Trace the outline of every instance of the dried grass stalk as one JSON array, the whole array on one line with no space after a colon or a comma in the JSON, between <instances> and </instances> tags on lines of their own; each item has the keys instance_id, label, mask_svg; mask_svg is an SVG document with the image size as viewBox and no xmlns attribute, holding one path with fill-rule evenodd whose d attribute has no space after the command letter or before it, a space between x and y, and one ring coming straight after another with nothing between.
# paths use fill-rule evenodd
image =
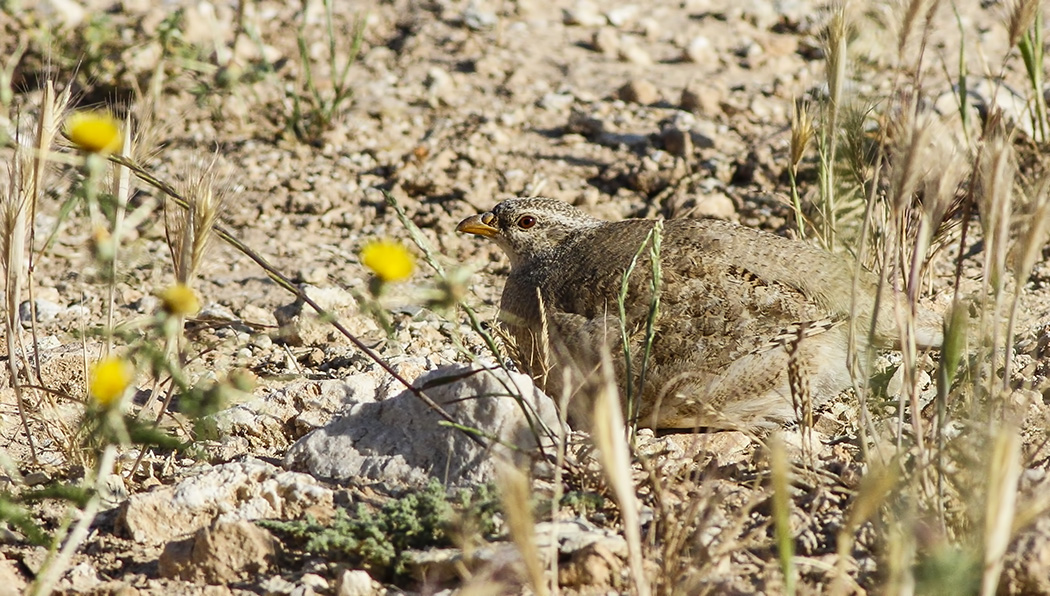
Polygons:
<instances>
[{"instance_id":1,"label":"dried grass stalk","mask_svg":"<svg viewBox=\"0 0 1050 596\"><path fill-rule=\"evenodd\" d=\"M534 530L534 521L529 497L531 493L529 481L525 474L508 462L500 462L497 468L500 484L500 496L506 518L509 534L522 556L525 566L527 575L533 591L538 596L546 596L548 592Z\"/></svg>"},{"instance_id":2,"label":"dried grass stalk","mask_svg":"<svg viewBox=\"0 0 1050 596\"><path fill-rule=\"evenodd\" d=\"M620 511L628 550L628 562L636 595L647 596L651 593L650 585L644 573L639 504L632 479L632 469L625 425L610 354L607 350L603 350L600 368L601 378L595 389L595 396L591 426L592 438L597 449L600 462Z\"/></svg>"}]
</instances>

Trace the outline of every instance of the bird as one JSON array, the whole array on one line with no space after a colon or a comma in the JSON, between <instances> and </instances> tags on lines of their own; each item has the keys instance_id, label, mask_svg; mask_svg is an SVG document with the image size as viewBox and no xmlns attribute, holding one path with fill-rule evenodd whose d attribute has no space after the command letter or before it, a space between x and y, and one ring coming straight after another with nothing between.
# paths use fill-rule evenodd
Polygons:
<instances>
[{"instance_id":1,"label":"bird","mask_svg":"<svg viewBox=\"0 0 1050 596\"><path fill-rule=\"evenodd\" d=\"M505 199L490 210L463 219L455 230L493 240L511 261L500 302L499 323L513 347L512 358L551 398L567 400L569 421L586 421L592 410L594 387L604 360L612 363L627 418L639 426L670 430L709 428L751 430L768 428L798 419L801 398L814 408L853 386L847 357L851 340L861 355L869 347L893 347L899 340L896 306L911 307L899 293L876 303L878 277L847 259L811 244L718 219L631 219L607 222L562 201L540 197ZM914 338L919 348L937 348L943 340L940 316L917 305ZM849 330L851 317L855 322L853 340Z\"/></svg>"}]
</instances>

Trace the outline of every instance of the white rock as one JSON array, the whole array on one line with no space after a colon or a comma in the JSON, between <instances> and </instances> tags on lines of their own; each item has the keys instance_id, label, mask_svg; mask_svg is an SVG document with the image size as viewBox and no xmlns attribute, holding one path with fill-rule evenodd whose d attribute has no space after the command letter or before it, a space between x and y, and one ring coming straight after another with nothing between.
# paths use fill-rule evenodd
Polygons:
<instances>
[{"instance_id":1,"label":"white rock","mask_svg":"<svg viewBox=\"0 0 1050 596\"><path fill-rule=\"evenodd\" d=\"M41 0L36 9L40 14L45 15L50 22L59 24L59 28L71 28L76 27L82 23L86 14L86 10L80 3L73 0Z\"/></svg>"},{"instance_id":2,"label":"white rock","mask_svg":"<svg viewBox=\"0 0 1050 596\"><path fill-rule=\"evenodd\" d=\"M85 593L90 592L102 582L94 566L89 562L85 561L78 564L69 569L56 588L62 591L68 591L72 593Z\"/></svg>"},{"instance_id":3,"label":"white rock","mask_svg":"<svg viewBox=\"0 0 1050 596\"><path fill-rule=\"evenodd\" d=\"M634 64L646 66L653 64L653 60L649 53L644 49L632 38L623 38L618 49L619 59Z\"/></svg>"},{"instance_id":4,"label":"white rock","mask_svg":"<svg viewBox=\"0 0 1050 596\"><path fill-rule=\"evenodd\" d=\"M15 564L2 555L0 555L0 587L0 595L7 596L13 596L18 594L22 594L26 583Z\"/></svg>"},{"instance_id":5,"label":"white rock","mask_svg":"<svg viewBox=\"0 0 1050 596\"><path fill-rule=\"evenodd\" d=\"M923 407L936 395L936 387L928 373L920 368L916 373L916 381L917 395ZM887 385L886 391L889 396L897 400L905 399L909 399L909 392L905 389L904 366L902 365L895 371ZM910 403L905 405L910 408Z\"/></svg>"},{"instance_id":6,"label":"white rock","mask_svg":"<svg viewBox=\"0 0 1050 596\"><path fill-rule=\"evenodd\" d=\"M616 27L621 27L631 20L635 18L639 11L638 5L629 4L619 6L606 12L605 15L610 24Z\"/></svg>"},{"instance_id":7,"label":"white rock","mask_svg":"<svg viewBox=\"0 0 1050 596\"><path fill-rule=\"evenodd\" d=\"M322 576L312 573L306 573L299 580L299 584L317 591L327 592L329 588L329 582Z\"/></svg>"},{"instance_id":8,"label":"white rock","mask_svg":"<svg viewBox=\"0 0 1050 596\"><path fill-rule=\"evenodd\" d=\"M440 67L435 66L428 69L425 82L426 88L432 104L438 101L448 104L453 103L456 95L456 85L455 80L452 75Z\"/></svg>"},{"instance_id":9,"label":"white rock","mask_svg":"<svg viewBox=\"0 0 1050 596\"><path fill-rule=\"evenodd\" d=\"M46 299L38 298L35 300L36 310L36 321L40 323L47 323L52 321L62 313L66 309L61 305ZM26 300L19 305L19 319L24 322L28 322L32 320L32 310L30 301Z\"/></svg>"},{"instance_id":10,"label":"white rock","mask_svg":"<svg viewBox=\"0 0 1050 596\"><path fill-rule=\"evenodd\" d=\"M385 589L377 582L364 570L345 570L338 579L335 592L337 596L372 596L385 593Z\"/></svg>"},{"instance_id":11,"label":"white rock","mask_svg":"<svg viewBox=\"0 0 1050 596\"><path fill-rule=\"evenodd\" d=\"M219 520L252 520L266 518L291 519L316 508L331 509L334 493L308 475L285 471L265 462L250 458L243 461L216 466L176 484L159 490L134 495L125 502L118 515L117 526L138 543L160 544L188 535Z\"/></svg>"},{"instance_id":12,"label":"white rock","mask_svg":"<svg viewBox=\"0 0 1050 596\"><path fill-rule=\"evenodd\" d=\"M209 303L201 309L197 316L198 318L234 322L239 320L228 306L218 303Z\"/></svg>"},{"instance_id":13,"label":"white rock","mask_svg":"<svg viewBox=\"0 0 1050 596\"><path fill-rule=\"evenodd\" d=\"M569 109L575 101L575 97L569 93L556 93L552 92L543 95L538 102L538 106L547 110L560 111Z\"/></svg>"},{"instance_id":14,"label":"white rock","mask_svg":"<svg viewBox=\"0 0 1050 596\"><path fill-rule=\"evenodd\" d=\"M261 307L251 304L247 304L238 313L241 319L246 322L258 325L274 326L278 323L272 312Z\"/></svg>"},{"instance_id":15,"label":"white rock","mask_svg":"<svg viewBox=\"0 0 1050 596\"><path fill-rule=\"evenodd\" d=\"M475 31L479 31L491 29L497 25L499 20L496 14L487 7L480 6L476 0L472 0L462 14L462 20L467 27Z\"/></svg>"},{"instance_id":16,"label":"white rock","mask_svg":"<svg viewBox=\"0 0 1050 596\"><path fill-rule=\"evenodd\" d=\"M541 522L535 525L535 540L537 545L541 550L545 550L556 543L561 554L570 554L595 543L600 543L614 553L625 558L627 554L626 540L621 535L606 529L599 528L583 518L576 518L571 520L564 520L552 522Z\"/></svg>"},{"instance_id":17,"label":"white rock","mask_svg":"<svg viewBox=\"0 0 1050 596\"><path fill-rule=\"evenodd\" d=\"M441 424L443 419L407 389L386 401L363 404L330 424L307 435L289 449L285 459L286 467L307 471L316 476L342 481L361 477L392 482L422 484L434 476L455 486L494 480L494 456L509 457L514 453L498 444L487 448L477 444L465 433ZM526 451L537 446L520 402L508 393L507 386L520 395L528 408L549 428L557 428L557 417L553 402L535 387L526 375L450 365L430 372L413 382L416 387L429 387L425 394L443 408L459 425L480 430L504 443L517 446Z\"/></svg>"},{"instance_id":18,"label":"white rock","mask_svg":"<svg viewBox=\"0 0 1050 596\"><path fill-rule=\"evenodd\" d=\"M717 65L718 61L717 53L713 48L711 41L706 36L695 36L688 44L684 50L683 55L685 59L696 64L711 65Z\"/></svg>"},{"instance_id":19,"label":"white rock","mask_svg":"<svg viewBox=\"0 0 1050 596\"><path fill-rule=\"evenodd\" d=\"M574 25L592 27L600 26L606 24L606 18L600 13L597 5L590 0L580 0L570 9L563 9L563 23L569 25Z\"/></svg>"}]
</instances>

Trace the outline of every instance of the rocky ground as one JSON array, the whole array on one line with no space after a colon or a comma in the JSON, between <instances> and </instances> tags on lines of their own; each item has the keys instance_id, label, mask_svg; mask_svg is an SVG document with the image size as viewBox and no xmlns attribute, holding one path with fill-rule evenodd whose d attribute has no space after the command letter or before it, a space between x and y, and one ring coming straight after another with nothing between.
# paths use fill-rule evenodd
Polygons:
<instances>
[{"instance_id":1,"label":"rocky ground","mask_svg":"<svg viewBox=\"0 0 1050 596\"><path fill-rule=\"evenodd\" d=\"M186 322L186 374L193 385L223 387L218 413L191 411L179 395L161 428L194 444L191 449L121 447L112 473L96 485L102 498L83 544L57 580L59 592L107 594L269 594L528 593L531 543L547 580L567 594L634 593L623 521L588 436L574 431L562 455L542 433L526 432L519 401L476 397L517 395L548 428L561 428L556 410L525 376L506 371L456 302L471 306L488 329L509 263L495 246L454 233L456 222L510 196L541 195L562 199L600 217L714 217L797 236L789 183L792 106L799 98L818 103L828 94L822 37L829 7L815 1L697 0L628 3L600 0L337 2L334 11L337 66L348 54L356 18L364 26L360 54L346 74L353 97L337 103L327 126L316 126L297 38L301 36L320 98L336 93L321 3L246 3L93 1L3 5L1 42L14 94L5 109L10 129L24 126L40 104L45 73L73 89L77 106L129 103L140 124L152 97L152 125L140 129L141 159L159 179L182 184L212 160L225 199L221 224L332 312L394 371L446 407L459 424L482 430L481 441L443 424L421 400L328 323L316 319L246 255L216 238L192 283L205 306ZM923 481L901 480L889 503L861 438L855 398L845 397L818 417L812 438L788 428L782 448L794 462L789 513L799 590L897 593L909 582L931 592L976 592L985 537L967 489L992 504L994 491L963 473L985 478L988 458L966 452L976 444L991 454L995 437L965 416L949 437L981 437L947 447L955 480L940 516L907 504ZM84 432L85 361L99 352L109 290L92 249L93 233L83 209L61 210L79 175L57 162L35 221L38 238L54 238L34 263L35 327L28 305L18 311L26 342L40 345L42 391L27 392L33 459L5 365L0 399L4 502L21 502L44 532L57 533L85 515L61 499L25 500L33 488L88 484L103 452ZM738 432L657 436L643 429L637 438L632 481L638 490L646 576L658 593L780 593L788 589L777 548L770 443ZM976 107L996 103L1019 128L1019 155L1034 132L1024 113L1025 79L1019 58L999 68L1008 51L1007 6L974 0L917 12L934 23L924 46L911 39L901 68L897 45L905 10L879 2L851 12L849 93L885 99L922 51L923 108L942 119L964 153L952 87L963 46ZM1021 293L1010 409L1022 425L1016 515L999 591L1050 594L1050 518L1046 511L1047 270L1043 257ZM173 275L161 194L142 183L131 201L144 215L125 231L114 288L115 322L128 330L147 328ZM390 237L415 247L388 197L401 206L446 275L444 282L416 249L417 272L372 300L372 275L357 256L366 242ZM0 541L0 593L18 593L47 573L48 547L32 545L24 528L10 522ZM537 523L529 540L516 535L492 485L508 486L505 461L531 471ZM925 302L943 312L953 299L954 248L932 260ZM981 286L982 227L972 224L960 287L968 293ZM352 547L320 549L304 543L323 528L344 528ZM894 407L885 404L871 444L894 445ZM815 151L798 173L803 198L817 194ZM154 382L143 365L133 412L148 398ZM408 516L441 537L413 542L422 531L401 525ZM289 527L254 522L317 520L299 535ZM1034 179L1042 169L1037 159L1022 162L1021 177ZM872 494L888 513L859 515ZM911 514L907 541L891 530ZM906 449L901 470L920 465ZM432 478L451 489L433 497ZM884 356L887 378L900 357Z\"/></svg>"}]
</instances>

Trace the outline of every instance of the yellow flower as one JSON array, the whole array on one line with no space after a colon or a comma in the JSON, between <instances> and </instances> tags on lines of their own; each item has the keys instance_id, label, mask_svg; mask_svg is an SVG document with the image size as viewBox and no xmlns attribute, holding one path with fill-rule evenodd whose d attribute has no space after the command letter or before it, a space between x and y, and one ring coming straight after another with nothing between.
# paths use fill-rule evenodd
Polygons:
<instances>
[{"instance_id":1,"label":"yellow flower","mask_svg":"<svg viewBox=\"0 0 1050 596\"><path fill-rule=\"evenodd\" d=\"M101 407L108 408L117 404L133 380L134 368L128 361L111 355L95 363L91 370L89 388L89 394Z\"/></svg>"},{"instance_id":2,"label":"yellow flower","mask_svg":"<svg viewBox=\"0 0 1050 596\"><path fill-rule=\"evenodd\" d=\"M391 241L374 241L367 244L360 253L361 262L368 268L372 270L379 279L384 282L395 282L407 279L412 275L414 268L414 259L411 253L401 244Z\"/></svg>"},{"instance_id":3,"label":"yellow flower","mask_svg":"<svg viewBox=\"0 0 1050 596\"><path fill-rule=\"evenodd\" d=\"M66 135L75 145L88 152L108 154L119 151L124 143L119 121L107 112L99 111L81 111L73 113L66 118L64 129Z\"/></svg>"},{"instance_id":4,"label":"yellow flower","mask_svg":"<svg viewBox=\"0 0 1050 596\"><path fill-rule=\"evenodd\" d=\"M159 292L158 295L162 301L164 310L170 314L178 316L188 316L196 314L200 309L200 303L194 291L186 285L181 283L178 283Z\"/></svg>"}]
</instances>

